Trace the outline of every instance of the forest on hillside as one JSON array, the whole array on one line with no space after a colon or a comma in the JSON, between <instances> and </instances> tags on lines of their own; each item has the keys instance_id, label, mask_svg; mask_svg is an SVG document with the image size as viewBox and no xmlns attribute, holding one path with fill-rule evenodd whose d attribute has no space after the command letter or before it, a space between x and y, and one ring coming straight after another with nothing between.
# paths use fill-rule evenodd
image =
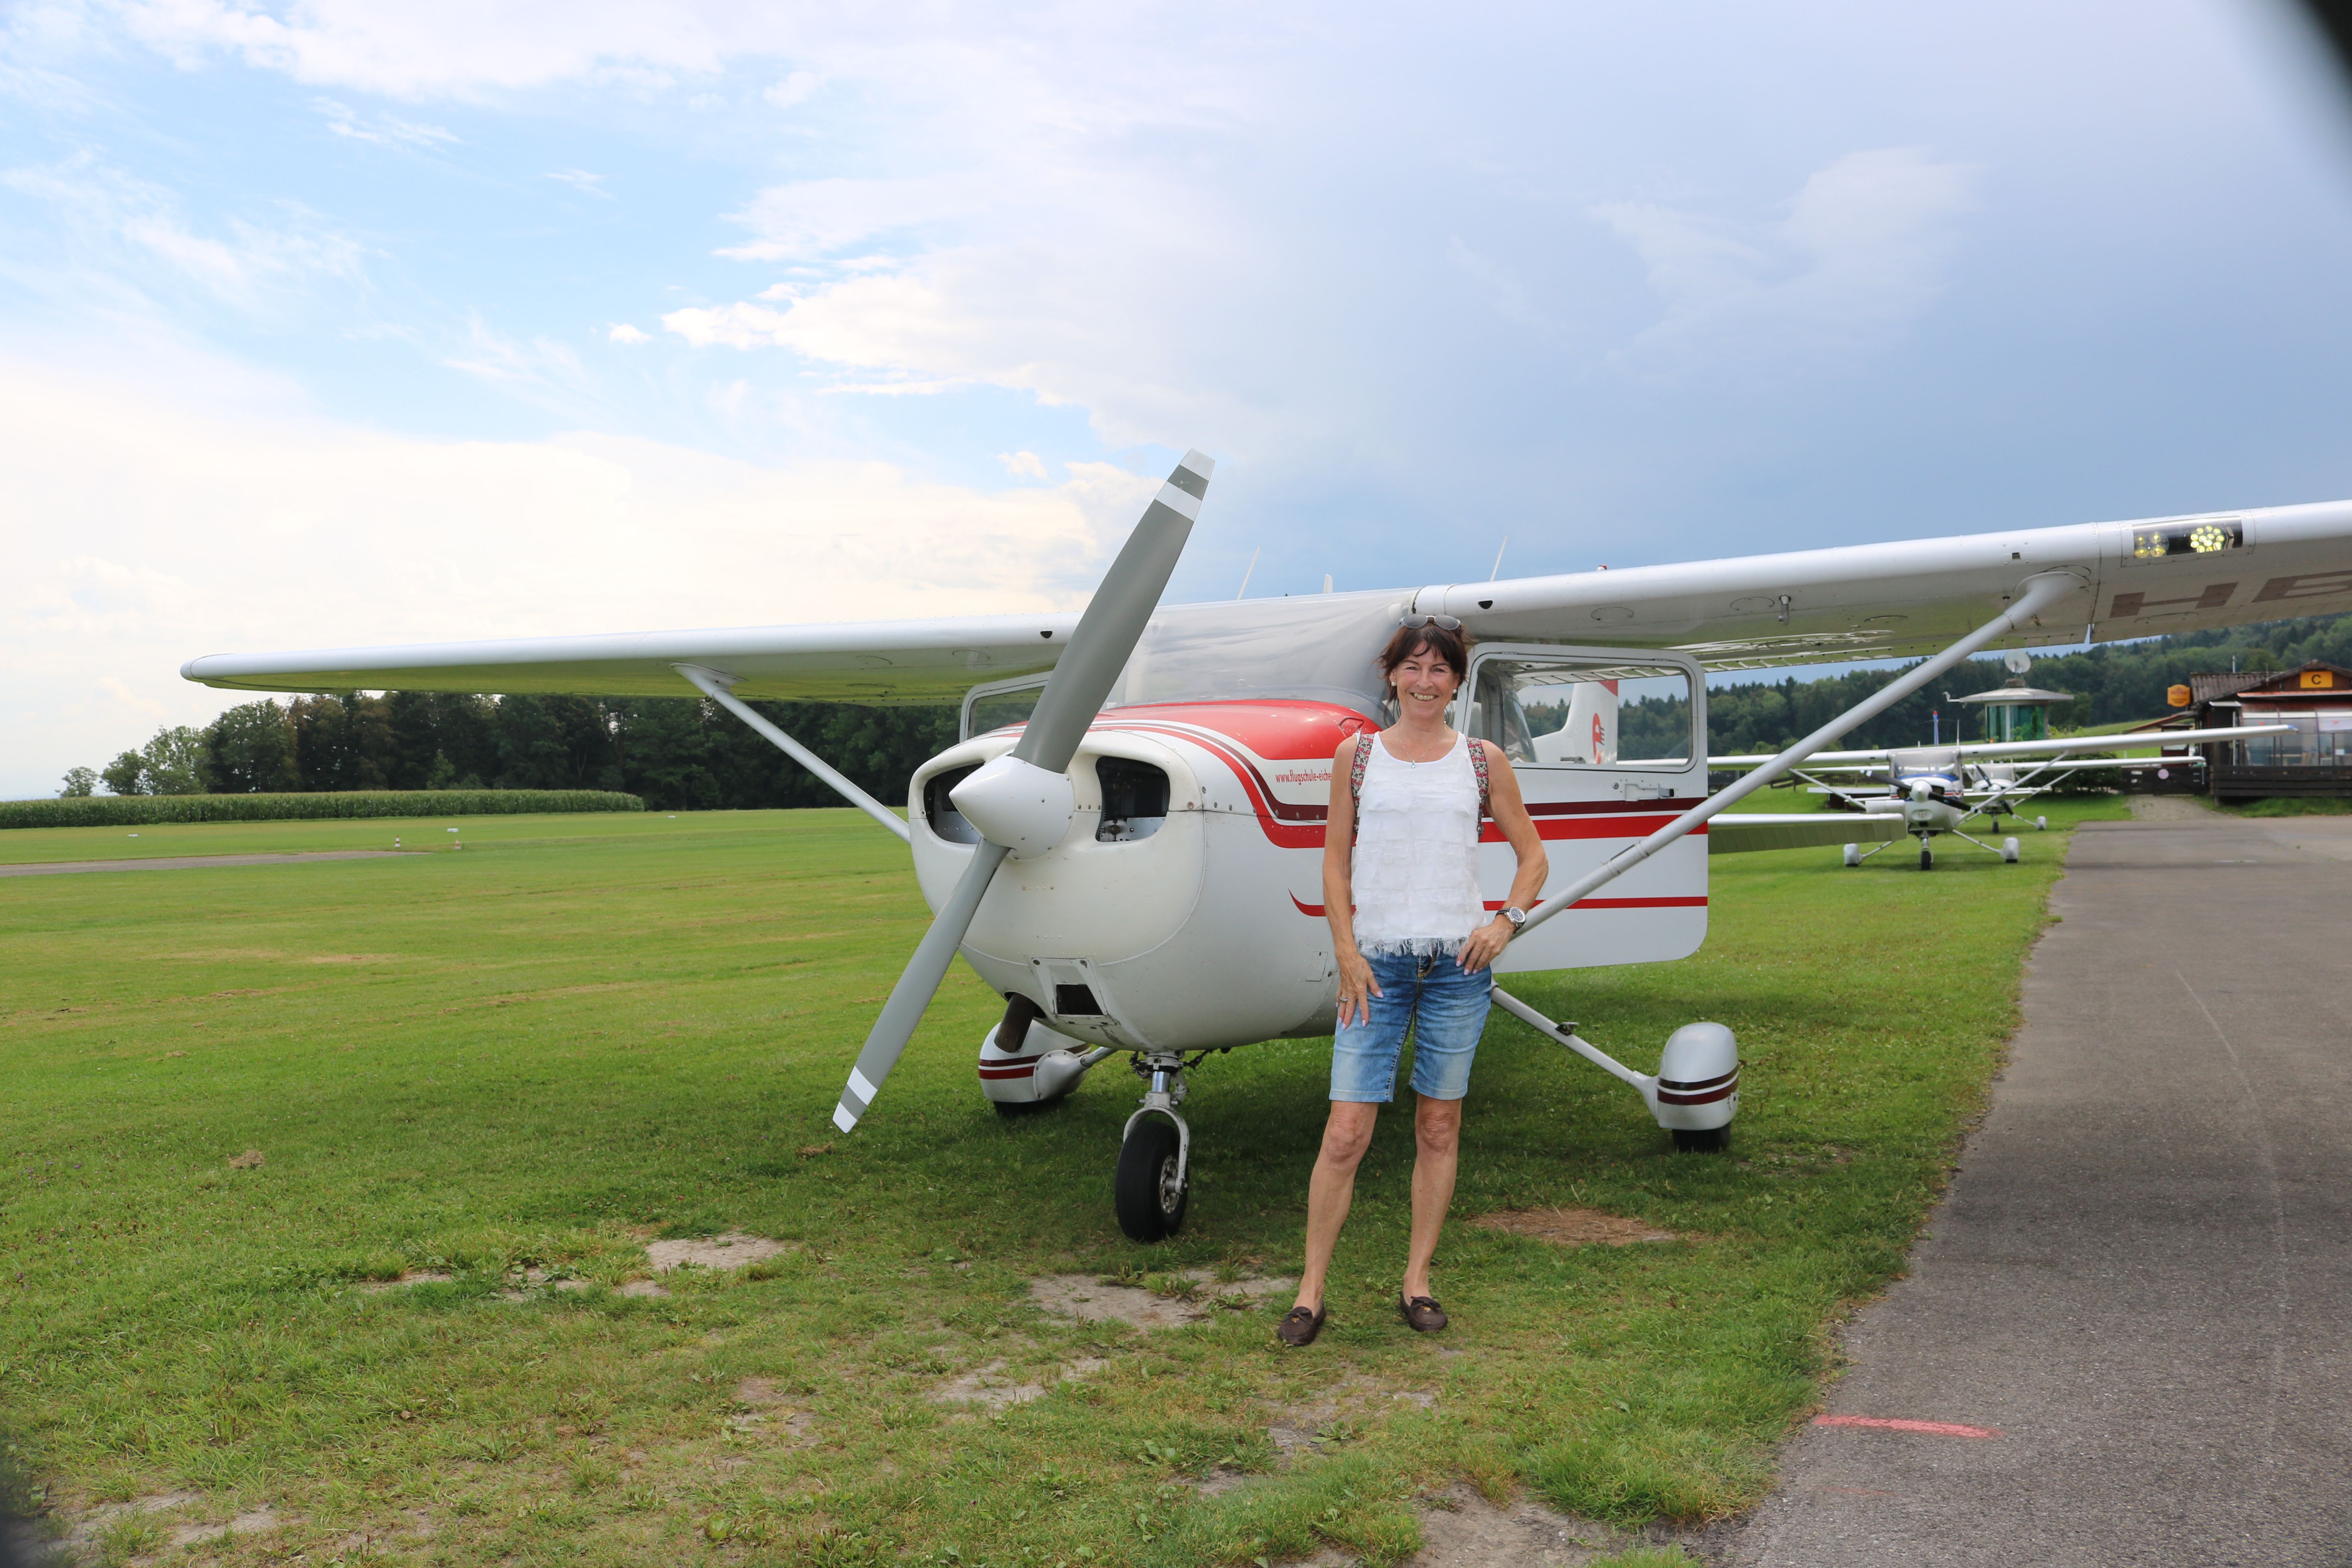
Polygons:
<instances>
[{"instance_id":1,"label":"forest on hillside","mask_svg":"<svg viewBox=\"0 0 2352 1568\"><path fill-rule=\"evenodd\" d=\"M451 788L620 790L641 796L655 810L837 805L834 793L713 703L694 698L620 700L388 692L263 700L231 708L205 728L167 728L102 769L74 768L62 794L163 795ZM2075 696L2053 713L2055 725L2069 731L2166 715L2166 689L2197 670L2289 668L2313 658L2352 667L2352 614L2158 638L2035 658L2030 683ZM954 741L958 712L950 707L874 708L826 703L759 702L752 706L886 803L902 800L912 771ZM1711 687L1707 695L1709 750L1717 754L1779 750L1866 697L1897 673L1876 668L1809 680L1757 679ZM1927 743L1937 711L1947 741L1959 714L1946 700L1997 687L2009 678L1998 657L1971 660L1848 735L1853 748ZM1621 755L1676 755L1686 730L1687 705L1679 700L1629 703L1621 715Z\"/></svg>"}]
</instances>

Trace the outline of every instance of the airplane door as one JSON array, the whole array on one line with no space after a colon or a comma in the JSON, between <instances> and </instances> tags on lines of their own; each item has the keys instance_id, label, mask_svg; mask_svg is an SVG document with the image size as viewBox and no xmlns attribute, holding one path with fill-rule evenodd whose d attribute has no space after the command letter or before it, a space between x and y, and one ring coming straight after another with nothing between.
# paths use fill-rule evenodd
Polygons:
<instances>
[{"instance_id":1,"label":"airplane door","mask_svg":"<svg viewBox=\"0 0 2352 1568\"><path fill-rule=\"evenodd\" d=\"M1695 659L1660 652L1489 643L1475 647L1455 720L1457 729L1496 744L1509 761L1549 855L1548 889L1562 888L1706 796L1705 677ZM1512 944L1495 967L1501 973L1664 961L1686 956L1703 943L1706 921L1706 842L1694 833ZM1482 836L1479 879L1489 908L1499 908L1510 887L1517 858L1491 821Z\"/></svg>"}]
</instances>

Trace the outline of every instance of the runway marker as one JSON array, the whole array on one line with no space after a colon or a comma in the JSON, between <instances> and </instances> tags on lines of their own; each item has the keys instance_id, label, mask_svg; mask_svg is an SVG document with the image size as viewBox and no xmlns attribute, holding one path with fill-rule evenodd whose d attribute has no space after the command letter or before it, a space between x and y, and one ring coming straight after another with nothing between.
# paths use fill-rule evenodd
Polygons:
<instances>
[{"instance_id":1,"label":"runway marker","mask_svg":"<svg viewBox=\"0 0 2352 1568\"><path fill-rule=\"evenodd\" d=\"M1922 1421L1844 1415L1822 1415L1815 1417L1811 1425L1822 1426L1874 1428L1929 1435L1971 1438L1992 1438L2001 1436L2000 1430L1955 1423Z\"/></svg>"}]
</instances>

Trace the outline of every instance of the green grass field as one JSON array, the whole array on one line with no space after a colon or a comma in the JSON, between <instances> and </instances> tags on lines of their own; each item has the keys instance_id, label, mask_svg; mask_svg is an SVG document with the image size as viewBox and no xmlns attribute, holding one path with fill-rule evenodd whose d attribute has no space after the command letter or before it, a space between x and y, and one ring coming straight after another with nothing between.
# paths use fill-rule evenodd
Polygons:
<instances>
[{"instance_id":1,"label":"green grass field","mask_svg":"<svg viewBox=\"0 0 2352 1568\"><path fill-rule=\"evenodd\" d=\"M170 1513L127 1512L97 1535L99 1556L224 1562L1241 1563L1333 1548L1391 1562L1414 1547L1417 1500L1461 1480L1616 1522L1720 1517L1759 1500L1780 1439L1818 1401L1836 1320L1894 1278L2014 1024L2017 977L2073 822L2122 807L2058 802L2019 867L1958 846L1923 876L1894 852L1851 871L1828 849L1717 858L1711 940L1685 963L1528 978L1514 988L1641 1067L1679 1023L1711 1016L1738 1030L1748 1073L1730 1154L1675 1156L1630 1092L1497 1014L1468 1104L1461 1189L1435 1279L1456 1326L1424 1341L1394 1317L1412 1148L1404 1117L1385 1118L1339 1257L1321 1343L1282 1353L1266 1308L1156 1332L1045 1316L1027 1297L1034 1276L1292 1271L1327 1085L1328 1042L1280 1042L1216 1058L1193 1076L1196 1188L1186 1232L1149 1251L1117 1234L1108 1178L1135 1086L1113 1062L1055 1110L1005 1122L982 1101L970 1064L1000 1005L959 966L873 1116L845 1139L827 1121L858 1041L927 919L898 847L853 812L465 819L459 853L439 822L304 822L10 833L11 861L435 845L402 859L0 879L0 1420L61 1521L122 1500L194 1493ZM1565 1203L1657 1222L1686 1241L1569 1249L1458 1223L1491 1210ZM666 1300L623 1296L650 1239L740 1229L797 1246L751 1270L672 1277ZM996 1413L931 1398L949 1380L985 1368L1051 1391ZM275 1530L169 1549L169 1528L269 1506ZM1306 1421L1319 1448L1286 1458L1267 1433ZM448 1282L367 1291L404 1268L447 1272ZM524 1285L526 1268L589 1282L578 1291Z\"/></svg>"}]
</instances>

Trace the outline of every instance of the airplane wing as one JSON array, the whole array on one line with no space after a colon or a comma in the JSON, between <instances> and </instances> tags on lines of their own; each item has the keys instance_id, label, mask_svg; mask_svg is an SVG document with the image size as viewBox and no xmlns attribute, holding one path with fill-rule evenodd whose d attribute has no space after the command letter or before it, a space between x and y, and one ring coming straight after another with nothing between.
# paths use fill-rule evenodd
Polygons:
<instances>
[{"instance_id":1,"label":"airplane wing","mask_svg":"<svg viewBox=\"0 0 2352 1568\"><path fill-rule=\"evenodd\" d=\"M1937 651L2001 612L2027 578L2061 573L2082 585L1998 647L2131 638L2352 608L2352 500L2131 522L2089 523L1502 581L1161 607L1112 702L1312 691L1379 693L1365 667L1401 614L1414 611L1456 616L1475 637L1685 651L1712 670L1886 658ZM622 695L681 693L678 664L698 665L731 680L740 697L900 703L950 701L973 684L1050 669L1077 621L1068 614L919 621L872 621L203 657L187 662L182 674L205 685L252 690L389 689Z\"/></svg>"},{"instance_id":2,"label":"airplane wing","mask_svg":"<svg viewBox=\"0 0 2352 1568\"><path fill-rule=\"evenodd\" d=\"M1891 842L1903 837L1906 829L1900 817L1885 815L1870 816L1826 813L1785 815L1727 812L1713 818L1707 825L1708 855L1808 847L1832 847L1856 842Z\"/></svg>"},{"instance_id":3,"label":"airplane wing","mask_svg":"<svg viewBox=\"0 0 2352 1568\"><path fill-rule=\"evenodd\" d=\"M809 625L333 649L268 655L218 655L193 659L182 668L184 677L210 686L267 691L397 689L426 691L677 696L688 690L675 668L681 663L714 668L740 679L733 691L743 698L830 700L878 704L955 701L972 684L1050 670L1078 620L1075 614Z\"/></svg>"},{"instance_id":4,"label":"airplane wing","mask_svg":"<svg viewBox=\"0 0 2352 1568\"><path fill-rule=\"evenodd\" d=\"M2243 739L2253 735L2283 732L2293 726L2267 725L2166 731L2162 731L2080 736L2034 742L1981 742L1948 747L1914 747L1813 753L1803 765L1808 771L1847 764L1885 764L1894 751L1930 751L1952 754L1957 761L2000 760L2056 756L2076 752L2104 752L2147 745L2195 745ZM1709 768L1756 767L1773 759L1768 754L1709 756Z\"/></svg>"}]
</instances>

